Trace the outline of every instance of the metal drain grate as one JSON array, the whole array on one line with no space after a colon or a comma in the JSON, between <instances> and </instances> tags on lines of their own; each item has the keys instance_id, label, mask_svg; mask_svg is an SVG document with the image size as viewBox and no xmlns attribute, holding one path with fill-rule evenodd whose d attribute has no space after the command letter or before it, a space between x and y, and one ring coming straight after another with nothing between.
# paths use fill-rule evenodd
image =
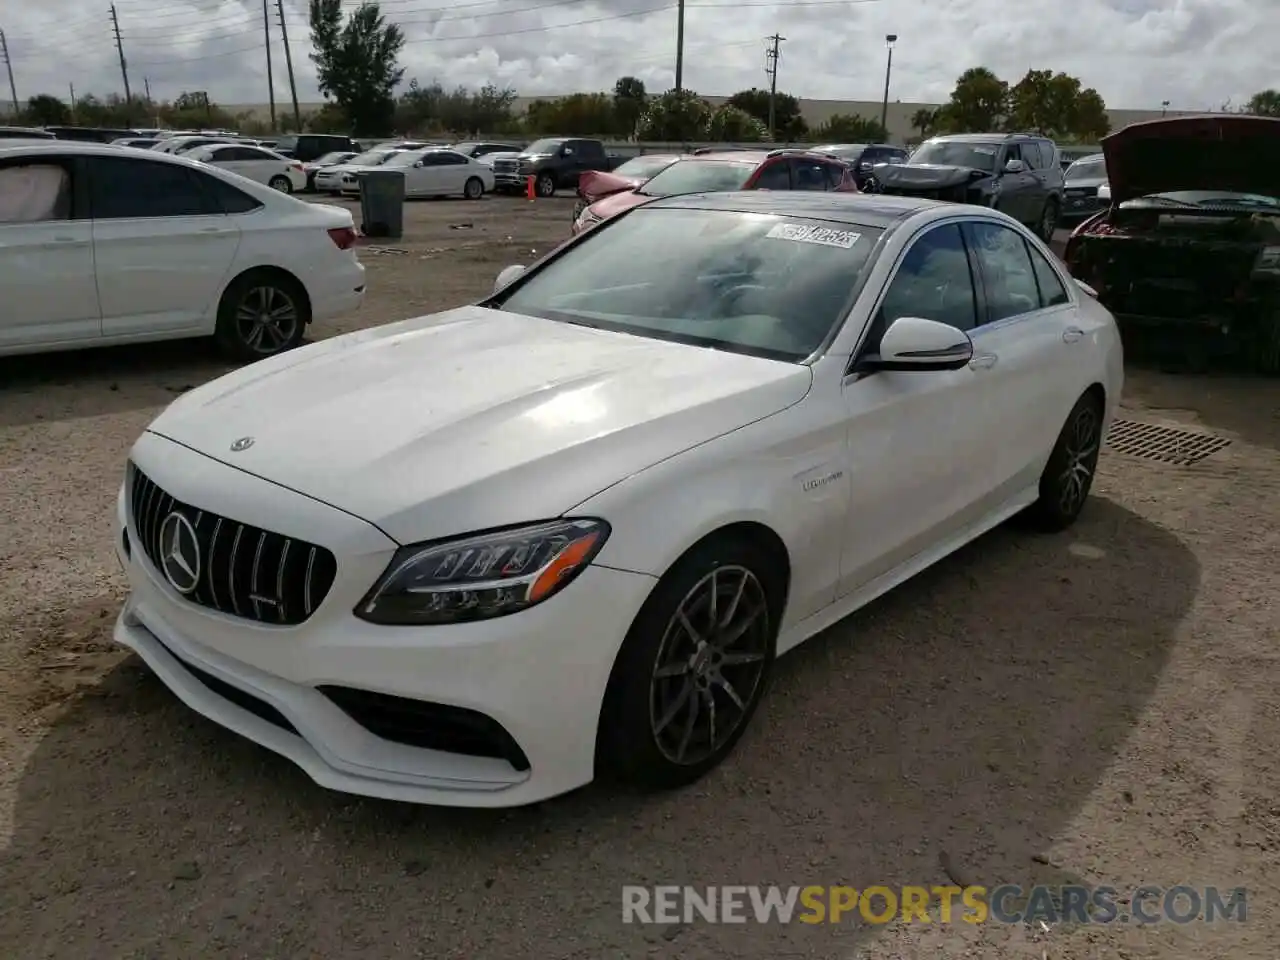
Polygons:
<instances>
[{"instance_id":1,"label":"metal drain grate","mask_svg":"<svg viewBox=\"0 0 1280 960\"><path fill-rule=\"evenodd\" d=\"M1232 441L1219 436L1140 422L1117 419L1113 423L1107 439L1107 447L1115 452L1174 465L1187 466L1200 461L1227 447Z\"/></svg>"}]
</instances>

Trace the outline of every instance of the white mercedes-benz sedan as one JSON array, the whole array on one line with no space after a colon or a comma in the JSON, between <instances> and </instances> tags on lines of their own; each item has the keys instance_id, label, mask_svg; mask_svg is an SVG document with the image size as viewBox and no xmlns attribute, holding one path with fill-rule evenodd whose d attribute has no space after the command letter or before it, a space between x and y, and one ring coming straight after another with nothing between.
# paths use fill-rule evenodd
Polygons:
<instances>
[{"instance_id":1,"label":"white mercedes-benz sedan","mask_svg":"<svg viewBox=\"0 0 1280 960\"><path fill-rule=\"evenodd\" d=\"M182 395L134 445L118 501L116 544L133 589L114 631L193 709L294 761L325 787L384 798L485 808L525 804L566 792L607 773L650 788L687 784L727 757L759 704L776 657L1013 515L1025 512L1049 530L1071 525L1083 507L1122 385L1122 353L1114 321L1030 231L991 209L881 196L761 192L670 197L635 208L570 241L529 268L504 269L491 296L475 305L331 339L260 362Z\"/></svg>"}]
</instances>

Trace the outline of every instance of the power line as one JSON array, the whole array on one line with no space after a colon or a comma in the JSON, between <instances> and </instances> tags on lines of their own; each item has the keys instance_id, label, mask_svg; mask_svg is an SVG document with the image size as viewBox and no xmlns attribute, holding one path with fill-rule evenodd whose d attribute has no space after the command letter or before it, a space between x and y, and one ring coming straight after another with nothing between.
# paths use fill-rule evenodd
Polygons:
<instances>
[{"instance_id":1,"label":"power line","mask_svg":"<svg viewBox=\"0 0 1280 960\"><path fill-rule=\"evenodd\" d=\"M768 129L770 140L775 142L775 105L777 85L777 75L780 44L787 39L775 33L772 37L765 38L771 42L771 46L766 53L766 73L770 78L770 88L768 106Z\"/></svg>"}]
</instances>

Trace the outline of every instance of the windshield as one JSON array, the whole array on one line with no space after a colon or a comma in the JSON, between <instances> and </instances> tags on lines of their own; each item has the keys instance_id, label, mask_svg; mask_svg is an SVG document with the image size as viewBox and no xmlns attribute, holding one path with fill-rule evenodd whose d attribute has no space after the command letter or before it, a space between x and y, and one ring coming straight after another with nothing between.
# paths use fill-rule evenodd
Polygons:
<instances>
[{"instance_id":1,"label":"windshield","mask_svg":"<svg viewBox=\"0 0 1280 960\"><path fill-rule=\"evenodd\" d=\"M585 235L583 240L515 285L509 294L498 293L488 304L516 313L658 339L709 347L789 362L800 362L815 352L845 315L880 231L874 228L816 220L736 212L643 207Z\"/></svg>"},{"instance_id":2,"label":"windshield","mask_svg":"<svg viewBox=\"0 0 1280 960\"><path fill-rule=\"evenodd\" d=\"M865 149L866 145L856 144L849 144L843 145L833 144L813 148L813 152L826 155L832 155L844 160L857 161Z\"/></svg>"},{"instance_id":3,"label":"windshield","mask_svg":"<svg viewBox=\"0 0 1280 960\"><path fill-rule=\"evenodd\" d=\"M289 150L295 149L298 141L298 137L294 136L282 138L276 141L276 149Z\"/></svg>"},{"instance_id":4,"label":"windshield","mask_svg":"<svg viewBox=\"0 0 1280 960\"><path fill-rule=\"evenodd\" d=\"M331 164L340 162L350 154L343 152L332 152L323 155L313 162L317 165ZM288 149L278 142L275 147L275 150Z\"/></svg>"},{"instance_id":5,"label":"windshield","mask_svg":"<svg viewBox=\"0 0 1280 960\"><path fill-rule=\"evenodd\" d=\"M1068 167L1064 175L1066 180L1100 180L1106 177L1105 163L1101 158L1080 160L1073 163Z\"/></svg>"},{"instance_id":6,"label":"windshield","mask_svg":"<svg viewBox=\"0 0 1280 960\"><path fill-rule=\"evenodd\" d=\"M954 141L934 141L923 143L910 157L908 162L912 165L928 164L965 167L994 173L998 147L993 144L970 144Z\"/></svg>"},{"instance_id":7,"label":"windshield","mask_svg":"<svg viewBox=\"0 0 1280 960\"><path fill-rule=\"evenodd\" d=\"M647 178L651 177L674 162L676 158L668 157L641 156L629 160L620 165L611 172L615 175L626 178Z\"/></svg>"},{"instance_id":8,"label":"windshield","mask_svg":"<svg viewBox=\"0 0 1280 960\"><path fill-rule=\"evenodd\" d=\"M359 154L347 162L352 165L357 165L374 166L383 164L388 159L396 154L388 151L375 150Z\"/></svg>"},{"instance_id":9,"label":"windshield","mask_svg":"<svg viewBox=\"0 0 1280 960\"><path fill-rule=\"evenodd\" d=\"M1262 194L1225 191L1169 191L1146 196L1125 202L1120 206L1141 205L1151 202L1174 206L1195 207L1208 209L1221 208L1246 208L1260 212L1273 213L1280 213L1280 198Z\"/></svg>"},{"instance_id":10,"label":"windshield","mask_svg":"<svg viewBox=\"0 0 1280 960\"><path fill-rule=\"evenodd\" d=\"M559 151L565 141L558 139L543 139L536 141L522 152L529 154L553 154Z\"/></svg>"},{"instance_id":11,"label":"windshield","mask_svg":"<svg viewBox=\"0 0 1280 960\"><path fill-rule=\"evenodd\" d=\"M679 194L724 191L735 191L741 189L758 164L712 160L694 160L678 160L648 180L639 193L648 196L660 197Z\"/></svg>"}]
</instances>

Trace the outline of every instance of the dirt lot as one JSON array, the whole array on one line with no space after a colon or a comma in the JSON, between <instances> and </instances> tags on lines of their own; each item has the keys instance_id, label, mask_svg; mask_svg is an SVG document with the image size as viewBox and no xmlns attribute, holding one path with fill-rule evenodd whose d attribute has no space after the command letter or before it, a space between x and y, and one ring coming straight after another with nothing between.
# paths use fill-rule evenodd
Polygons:
<instances>
[{"instance_id":1,"label":"dirt lot","mask_svg":"<svg viewBox=\"0 0 1280 960\"><path fill-rule=\"evenodd\" d=\"M196 344L0 362L0 945L4 958L530 958L960 958L1276 958L1280 924L1280 615L1280 384L1131 373L1126 418L1195 425L1233 438L1228 449L1191 468L1105 455L1094 499L1072 534L1047 538L1002 528L787 658L753 729L732 761L692 790L650 799L591 789L535 808L496 814L409 807L327 794L282 759L228 733L185 708L108 637L124 588L109 541L109 515L129 445L147 422L178 393L225 370ZM967 883L1211 884L1249 888L1247 923L1145 927L886 924L644 927L620 923L622 884L940 884ZM531 258L565 235L569 202L500 200L413 204L406 239L365 253L371 294L362 314L316 328L317 338L456 305L485 292L502 265Z\"/></svg>"}]
</instances>

